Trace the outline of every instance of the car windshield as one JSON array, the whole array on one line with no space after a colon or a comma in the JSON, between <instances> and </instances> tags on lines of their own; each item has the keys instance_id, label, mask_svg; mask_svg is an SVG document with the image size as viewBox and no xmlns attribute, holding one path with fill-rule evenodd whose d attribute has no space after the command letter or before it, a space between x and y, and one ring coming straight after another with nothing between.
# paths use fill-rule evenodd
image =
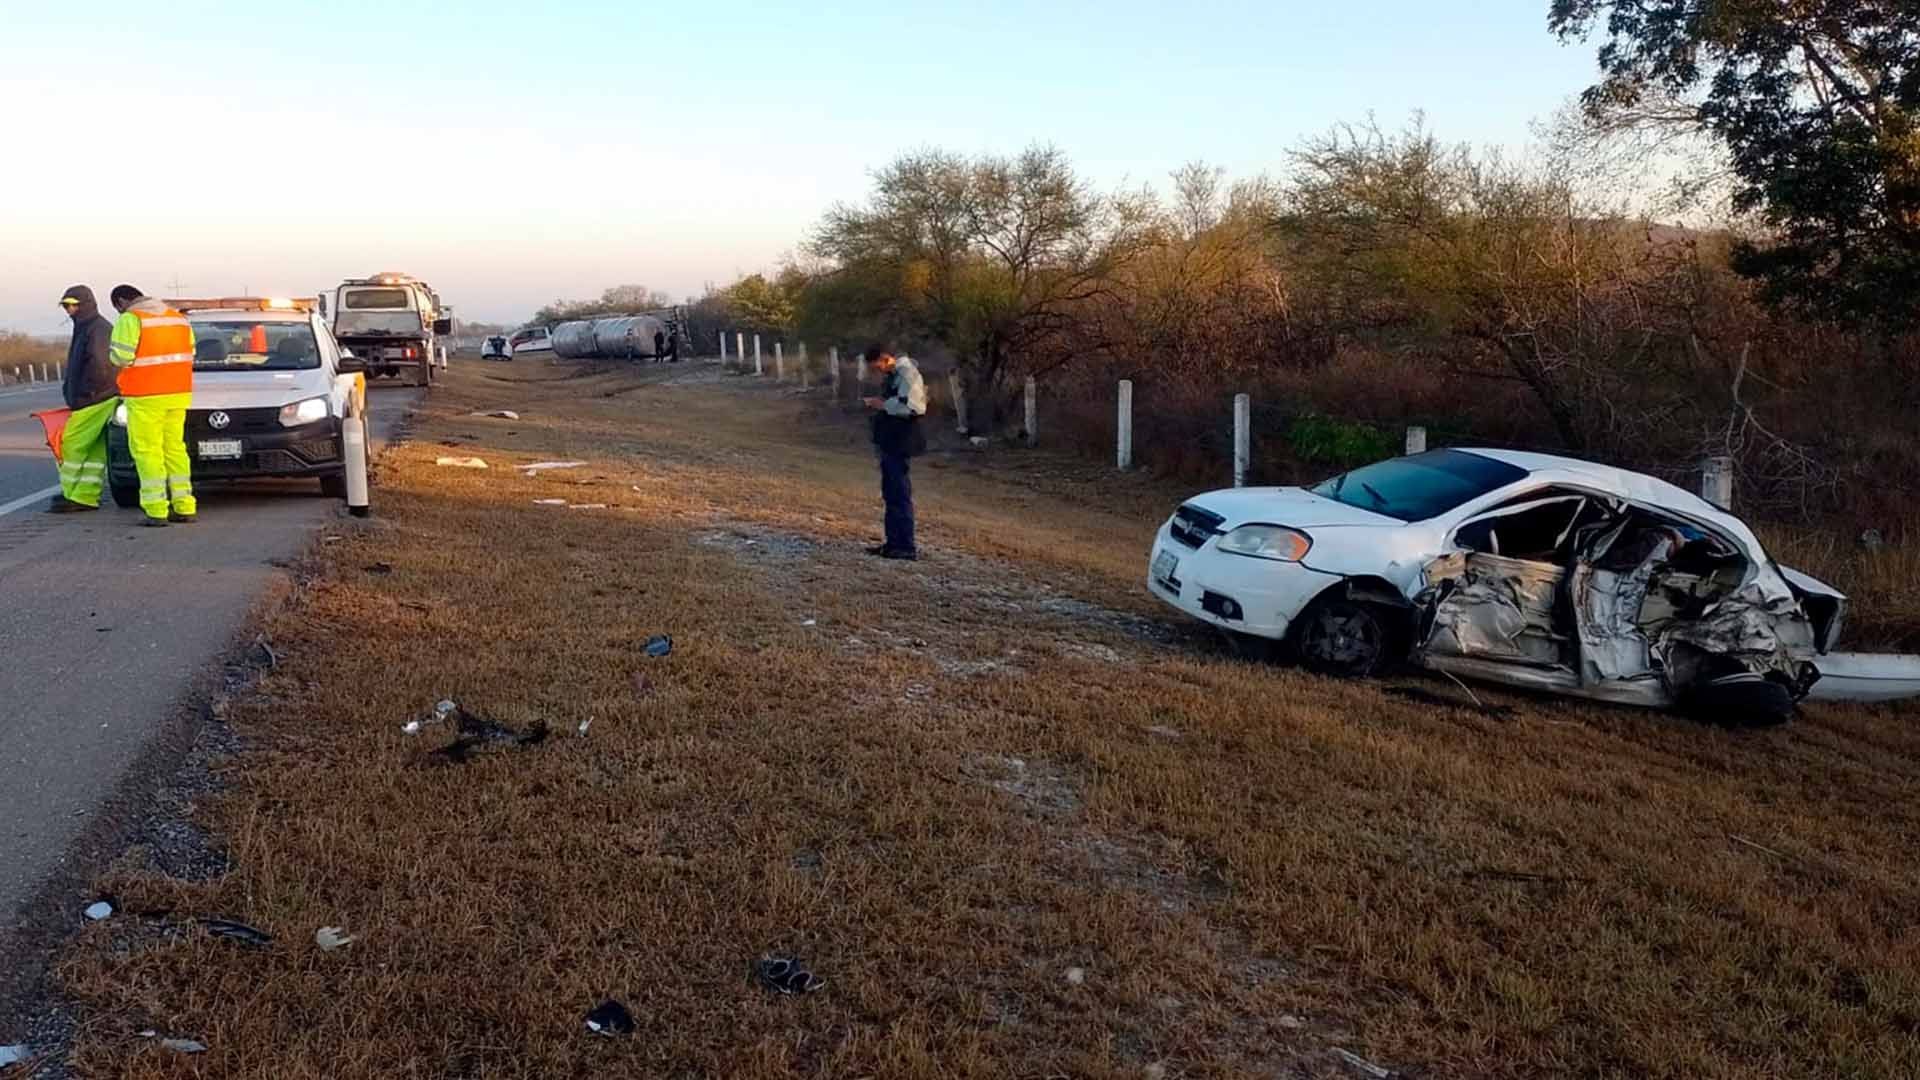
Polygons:
<instances>
[{"instance_id":1,"label":"car windshield","mask_svg":"<svg viewBox=\"0 0 1920 1080\"><path fill-rule=\"evenodd\" d=\"M241 317L216 320L193 319L191 325L195 340L195 370L242 370L249 369L292 370L317 368L320 363L319 351L312 325L306 321L257 321Z\"/></svg>"},{"instance_id":2,"label":"car windshield","mask_svg":"<svg viewBox=\"0 0 1920 1080\"><path fill-rule=\"evenodd\" d=\"M1329 479L1311 489L1314 494L1403 521L1422 521L1443 514L1473 499L1524 478L1526 471L1515 466L1466 452L1447 449L1379 462Z\"/></svg>"},{"instance_id":3,"label":"car windshield","mask_svg":"<svg viewBox=\"0 0 1920 1080\"><path fill-rule=\"evenodd\" d=\"M411 307L409 290L401 288L368 288L347 291L342 302L344 308L356 310L405 310Z\"/></svg>"}]
</instances>

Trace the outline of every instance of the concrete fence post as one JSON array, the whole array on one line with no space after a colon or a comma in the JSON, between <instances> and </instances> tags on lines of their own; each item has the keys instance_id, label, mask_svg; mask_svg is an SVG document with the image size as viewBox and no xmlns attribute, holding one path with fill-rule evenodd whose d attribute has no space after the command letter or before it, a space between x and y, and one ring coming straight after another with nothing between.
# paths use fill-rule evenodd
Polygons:
<instances>
[{"instance_id":1,"label":"concrete fence post","mask_svg":"<svg viewBox=\"0 0 1920 1080\"><path fill-rule=\"evenodd\" d=\"M775 341L774 348L776 375L776 379L783 382L785 377L783 342Z\"/></svg>"},{"instance_id":2,"label":"concrete fence post","mask_svg":"<svg viewBox=\"0 0 1920 1080\"><path fill-rule=\"evenodd\" d=\"M1729 456L1717 455L1706 457L1701 464L1700 495L1707 501L1724 510L1732 511L1734 495L1733 459Z\"/></svg>"},{"instance_id":3,"label":"concrete fence post","mask_svg":"<svg viewBox=\"0 0 1920 1080\"><path fill-rule=\"evenodd\" d=\"M949 371L948 379L950 393L953 405L957 433L964 436L969 433L965 394L959 371Z\"/></svg>"},{"instance_id":4,"label":"concrete fence post","mask_svg":"<svg viewBox=\"0 0 1920 1080\"><path fill-rule=\"evenodd\" d=\"M799 369L797 377L803 386L811 386L809 360L807 344L803 341L797 343L797 357Z\"/></svg>"},{"instance_id":5,"label":"concrete fence post","mask_svg":"<svg viewBox=\"0 0 1920 1080\"><path fill-rule=\"evenodd\" d=\"M1025 437L1028 446L1037 445L1037 418L1038 406L1037 379L1030 375L1024 381L1024 413Z\"/></svg>"},{"instance_id":6,"label":"concrete fence post","mask_svg":"<svg viewBox=\"0 0 1920 1080\"><path fill-rule=\"evenodd\" d=\"M1131 468L1133 459L1132 416L1133 385L1131 380L1120 380L1118 386L1116 458L1118 469L1125 471Z\"/></svg>"},{"instance_id":7,"label":"concrete fence post","mask_svg":"<svg viewBox=\"0 0 1920 1080\"><path fill-rule=\"evenodd\" d=\"M1405 433L1405 455L1414 455L1426 452L1427 448L1427 430L1422 426L1409 426Z\"/></svg>"},{"instance_id":8,"label":"concrete fence post","mask_svg":"<svg viewBox=\"0 0 1920 1080\"><path fill-rule=\"evenodd\" d=\"M763 367L760 334L754 334L753 341L754 374L758 376L763 375L764 371Z\"/></svg>"},{"instance_id":9,"label":"concrete fence post","mask_svg":"<svg viewBox=\"0 0 1920 1080\"><path fill-rule=\"evenodd\" d=\"M1233 487L1245 487L1250 464L1250 394L1240 393L1233 397Z\"/></svg>"},{"instance_id":10,"label":"concrete fence post","mask_svg":"<svg viewBox=\"0 0 1920 1080\"><path fill-rule=\"evenodd\" d=\"M726 333L722 331L718 333L719 345L719 356L723 364L727 356L726 347Z\"/></svg>"},{"instance_id":11,"label":"concrete fence post","mask_svg":"<svg viewBox=\"0 0 1920 1080\"><path fill-rule=\"evenodd\" d=\"M831 386L834 397L838 401L841 388L841 370L837 345L829 347L829 362Z\"/></svg>"},{"instance_id":12,"label":"concrete fence post","mask_svg":"<svg viewBox=\"0 0 1920 1080\"><path fill-rule=\"evenodd\" d=\"M746 353L745 346L745 336L743 332L735 332L735 357L736 363L744 363Z\"/></svg>"}]
</instances>

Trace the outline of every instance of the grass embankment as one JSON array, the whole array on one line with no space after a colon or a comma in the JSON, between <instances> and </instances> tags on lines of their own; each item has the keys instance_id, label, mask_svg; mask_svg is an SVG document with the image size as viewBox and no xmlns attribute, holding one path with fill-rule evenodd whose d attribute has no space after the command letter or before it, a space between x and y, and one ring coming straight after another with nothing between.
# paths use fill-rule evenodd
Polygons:
<instances>
[{"instance_id":1,"label":"grass embankment","mask_svg":"<svg viewBox=\"0 0 1920 1080\"><path fill-rule=\"evenodd\" d=\"M104 884L135 915L88 927L60 970L87 1015L78 1057L84 1075L421 1076L1120 1076L1357 1075L1340 1050L1419 1076L1910 1076L1920 1072L1919 732L1911 709L1811 709L1798 724L1765 734L1729 734L1663 715L1520 699L1507 720L1232 659L1162 616L1137 583L1149 535L1174 494L1045 456L927 459L918 470L927 562L895 565L859 554L877 530L876 476L854 425L823 425L807 399L693 366L572 378L544 362L456 367L408 444L382 460L377 518L315 545L295 601L266 624L281 660L227 715L246 745L204 821L229 840L234 868L218 882L190 885L139 870L137 853ZM445 764L446 725L401 732L443 695L509 726L548 725L548 739ZM749 981L749 963L767 951L801 956L829 985L810 998L777 998ZM633 1008L640 1031L620 1040L589 1037L581 1016L607 995ZM193 930L192 918L217 914L273 932L273 948L249 950ZM133 1033L150 1028L205 1041L204 1057L172 1057ZM576 457L591 465L526 477L511 464ZM311 935L337 924L358 940L322 953ZM438 454L481 455L486 472L434 467ZM643 655L655 633L674 636L671 657ZM520 421L468 417L504 406Z\"/></svg>"}]
</instances>

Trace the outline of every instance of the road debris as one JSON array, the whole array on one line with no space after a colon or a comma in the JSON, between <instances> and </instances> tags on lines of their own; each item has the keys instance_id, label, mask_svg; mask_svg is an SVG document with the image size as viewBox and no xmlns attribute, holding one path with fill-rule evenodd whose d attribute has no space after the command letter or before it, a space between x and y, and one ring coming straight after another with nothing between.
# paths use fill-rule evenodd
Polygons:
<instances>
[{"instance_id":1,"label":"road debris","mask_svg":"<svg viewBox=\"0 0 1920 1080\"><path fill-rule=\"evenodd\" d=\"M401 729L403 733L410 736L418 734L422 727L421 721L417 720L412 720L403 725Z\"/></svg>"},{"instance_id":2,"label":"road debris","mask_svg":"<svg viewBox=\"0 0 1920 1080\"><path fill-rule=\"evenodd\" d=\"M544 461L526 465L516 466L527 476L531 476L539 472L558 469L570 469L584 466L589 463L582 461Z\"/></svg>"},{"instance_id":3,"label":"road debris","mask_svg":"<svg viewBox=\"0 0 1920 1080\"><path fill-rule=\"evenodd\" d=\"M645 652L649 657L660 658L668 656L672 652L673 644L671 636L667 635L655 635L648 640L645 646Z\"/></svg>"},{"instance_id":4,"label":"road debris","mask_svg":"<svg viewBox=\"0 0 1920 1080\"><path fill-rule=\"evenodd\" d=\"M801 621L800 625L803 627L813 627L817 625L817 620L813 618L806 618Z\"/></svg>"},{"instance_id":5,"label":"road debris","mask_svg":"<svg viewBox=\"0 0 1920 1080\"><path fill-rule=\"evenodd\" d=\"M23 1044L0 1046L0 1068L27 1061L32 1056L29 1048Z\"/></svg>"},{"instance_id":6,"label":"road debris","mask_svg":"<svg viewBox=\"0 0 1920 1080\"><path fill-rule=\"evenodd\" d=\"M105 920L115 912L112 904L103 900L94 903L85 908L83 913L88 920L95 921Z\"/></svg>"},{"instance_id":7,"label":"road debris","mask_svg":"<svg viewBox=\"0 0 1920 1080\"><path fill-rule=\"evenodd\" d=\"M463 764L470 760L475 751L491 745L523 747L535 746L545 741L551 732L545 721L536 721L523 732L463 708L456 708L457 736L452 742L431 752L435 756L455 764Z\"/></svg>"},{"instance_id":8,"label":"road debris","mask_svg":"<svg viewBox=\"0 0 1920 1080\"><path fill-rule=\"evenodd\" d=\"M490 466L483 459L476 457L465 457L441 456L435 460L435 466L478 469L486 469Z\"/></svg>"},{"instance_id":9,"label":"road debris","mask_svg":"<svg viewBox=\"0 0 1920 1080\"><path fill-rule=\"evenodd\" d=\"M568 505L568 501L563 498L546 498L533 500L533 505L554 506L564 506Z\"/></svg>"},{"instance_id":10,"label":"road debris","mask_svg":"<svg viewBox=\"0 0 1920 1080\"><path fill-rule=\"evenodd\" d=\"M442 699L434 706L435 720L445 720L458 710L458 704L450 699Z\"/></svg>"},{"instance_id":11,"label":"road debris","mask_svg":"<svg viewBox=\"0 0 1920 1080\"><path fill-rule=\"evenodd\" d=\"M629 1034L636 1030L633 1016L628 1008L616 1000L608 999L595 1007L585 1016L585 1025L590 1032L606 1037Z\"/></svg>"},{"instance_id":12,"label":"road debris","mask_svg":"<svg viewBox=\"0 0 1920 1080\"><path fill-rule=\"evenodd\" d=\"M335 926L325 926L316 930L314 936L315 944L324 951L333 951L351 944L355 940L353 936L344 933L341 927Z\"/></svg>"},{"instance_id":13,"label":"road debris","mask_svg":"<svg viewBox=\"0 0 1920 1080\"><path fill-rule=\"evenodd\" d=\"M516 411L502 409L490 411L476 411L469 414L476 417L495 418L511 420L517 420L521 418Z\"/></svg>"},{"instance_id":14,"label":"road debris","mask_svg":"<svg viewBox=\"0 0 1920 1080\"><path fill-rule=\"evenodd\" d=\"M186 1054L197 1054L205 1052L208 1046L194 1039L178 1038L160 1039L159 1045L164 1049Z\"/></svg>"},{"instance_id":15,"label":"road debris","mask_svg":"<svg viewBox=\"0 0 1920 1080\"><path fill-rule=\"evenodd\" d=\"M585 504L568 504L568 509L581 510L585 510L604 509L608 508L608 504L600 503L587 503Z\"/></svg>"},{"instance_id":16,"label":"road debris","mask_svg":"<svg viewBox=\"0 0 1920 1080\"><path fill-rule=\"evenodd\" d=\"M269 946L272 941L271 936L256 928L230 920L215 918L204 918L200 921L211 934L250 947L257 948Z\"/></svg>"},{"instance_id":17,"label":"road debris","mask_svg":"<svg viewBox=\"0 0 1920 1080\"><path fill-rule=\"evenodd\" d=\"M815 993L826 986L826 981L807 970L796 960L787 957L771 956L760 959L755 966L756 975L766 987L784 995Z\"/></svg>"},{"instance_id":18,"label":"road debris","mask_svg":"<svg viewBox=\"0 0 1920 1080\"><path fill-rule=\"evenodd\" d=\"M1291 1030L1295 1030L1305 1027L1305 1022L1300 1017L1291 1015L1284 1015L1279 1018L1278 1023L1280 1027Z\"/></svg>"},{"instance_id":19,"label":"road debris","mask_svg":"<svg viewBox=\"0 0 1920 1080\"><path fill-rule=\"evenodd\" d=\"M1335 1047L1334 1051L1343 1061L1354 1069L1375 1080L1387 1080L1394 1075L1392 1071L1372 1063L1344 1049Z\"/></svg>"},{"instance_id":20,"label":"road debris","mask_svg":"<svg viewBox=\"0 0 1920 1080\"><path fill-rule=\"evenodd\" d=\"M1085 969L1080 967L1069 967L1065 974L1065 979L1070 985L1079 986L1085 983L1087 976Z\"/></svg>"}]
</instances>

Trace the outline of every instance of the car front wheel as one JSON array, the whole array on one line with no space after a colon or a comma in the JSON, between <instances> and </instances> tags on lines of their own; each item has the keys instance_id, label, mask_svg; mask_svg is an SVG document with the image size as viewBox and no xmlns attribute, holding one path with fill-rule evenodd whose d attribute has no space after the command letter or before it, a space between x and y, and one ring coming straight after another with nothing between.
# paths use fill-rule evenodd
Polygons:
<instances>
[{"instance_id":1,"label":"car front wheel","mask_svg":"<svg viewBox=\"0 0 1920 1080\"><path fill-rule=\"evenodd\" d=\"M1296 623L1291 636L1293 654L1302 666L1318 674L1351 678L1370 677L1385 668L1391 659L1393 636L1379 608L1344 598L1328 598L1315 603Z\"/></svg>"}]
</instances>

